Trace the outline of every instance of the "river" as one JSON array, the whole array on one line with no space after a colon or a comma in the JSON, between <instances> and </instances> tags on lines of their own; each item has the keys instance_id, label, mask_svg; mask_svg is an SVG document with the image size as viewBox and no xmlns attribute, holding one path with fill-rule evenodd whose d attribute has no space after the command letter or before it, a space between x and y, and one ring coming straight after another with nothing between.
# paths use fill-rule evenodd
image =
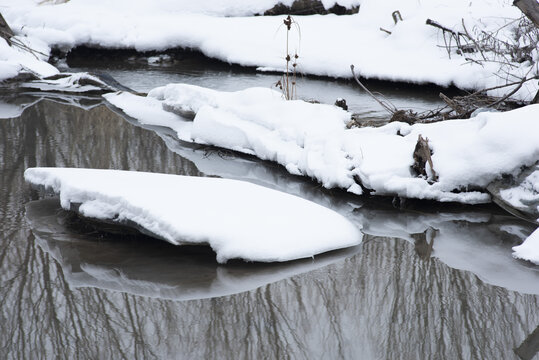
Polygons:
<instances>
[{"instance_id":1,"label":"river","mask_svg":"<svg viewBox=\"0 0 539 360\"><path fill-rule=\"evenodd\" d=\"M126 117L97 96L78 96L24 92L3 88L0 95L0 163L0 358L71 358L284 359L533 359L539 350L539 275L538 268L511 258L511 249L533 231L534 226L507 214L495 206L468 206L413 203L401 210L392 206L391 199L366 198L324 189L310 180L290 175L278 165L234 153L181 142L167 128L145 127ZM58 201L31 188L23 180L24 169L35 166L104 168L241 179L297 195L333 209L363 228L364 240L358 247L336 251L309 259L280 264L257 264L234 261L224 265L216 263L213 251L204 247L177 247L136 233L112 232L61 209ZM171 82L184 82L225 90L236 90L250 86L271 86L277 76L212 64L203 67L189 60L179 64L153 66L137 58L129 65L71 59L72 70L106 71L126 86L141 92ZM328 79L301 78L298 82L300 96L331 103L338 97L346 98L351 110L379 122L387 116L352 84ZM371 84L398 105L422 110L439 104L433 89L375 83Z\"/></svg>"}]
</instances>

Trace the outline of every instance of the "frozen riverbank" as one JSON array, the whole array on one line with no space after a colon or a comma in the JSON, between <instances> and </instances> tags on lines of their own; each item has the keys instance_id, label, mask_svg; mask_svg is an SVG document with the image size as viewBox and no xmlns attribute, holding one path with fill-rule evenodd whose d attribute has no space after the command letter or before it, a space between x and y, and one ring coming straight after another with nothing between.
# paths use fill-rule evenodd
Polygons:
<instances>
[{"instance_id":1,"label":"frozen riverbank","mask_svg":"<svg viewBox=\"0 0 539 360\"><path fill-rule=\"evenodd\" d=\"M355 63L357 72L363 77L418 83L431 83L443 86L455 85L464 89L482 89L506 83L508 78L500 75L506 69L510 77L534 73L533 62L537 62L537 50L531 52L532 62L528 61L501 66L498 61L478 62L486 53L469 53L462 56L455 53L456 49L447 52L441 30L425 24L427 19L433 19L448 28L464 32L464 28L477 33L494 31L506 24L499 32L501 40L520 41L512 38L516 21L522 14L508 1L496 0L468 1L460 0L449 3L439 0L425 4L414 1L391 1L382 3L364 0L358 14L349 16L303 16L296 19L301 29L301 41L295 33L290 37L290 51L299 53L299 70L304 73L325 76L350 78L349 65ZM73 0L64 4L36 6L31 0L16 6L5 2L3 12L15 31L41 39L50 46L66 51L81 45L103 48L149 50L161 51L172 48L189 48L198 50L207 56L231 63L268 70L284 69L285 30L279 31L283 17L226 17L226 15L250 15L258 11L253 10L251 2L234 1L212 8L201 5L174 4L166 1L148 3L144 1L130 2L128 6L121 2L110 3ZM513 96L519 99L530 100L537 91L537 82L531 81ZM394 25L391 14L397 9L404 19ZM269 7L271 1L267 4L255 6ZM380 31L381 27L392 33Z\"/></svg>"},{"instance_id":2,"label":"frozen riverbank","mask_svg":"<svg viewBox=\"0 0 539 360\"><path fill-rule=\"evenodd\" d=\"M125 93L105 94L107 100L142 123L171 127L182 140L212 145L255 155L261 159L274 161L284 166L290 173L312 177L328 188L338 187L359 195L367 191L372 194L398 196L407 198L430 199L444 202L451 201L473 204L490 202L490 197L484 187L503 174L518 173L521 166L532 166L539 157L539 145L536 138L539 128L536 118L539 111L539 105L532 105L506 113L482 113L471 119L446 121L437 123L411 125L395 122L379 128L346 128L351 115L336 106L283 100L278 92L262 88L254 88L236 92L220 92L190 85L173 84L151 90L147 98ZM432 155L433 168L425 167L427 175L422 177L413 173L414 152L419 135L428 139ZM192 122L184 116L196 114Z\"/></svg>"}]
</instances>

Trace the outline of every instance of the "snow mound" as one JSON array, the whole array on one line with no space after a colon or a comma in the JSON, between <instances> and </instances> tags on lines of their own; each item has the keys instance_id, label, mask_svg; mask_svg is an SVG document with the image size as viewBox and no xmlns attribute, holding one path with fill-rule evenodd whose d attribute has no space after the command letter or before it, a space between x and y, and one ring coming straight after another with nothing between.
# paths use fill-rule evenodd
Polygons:
<instances>
[{"instance_id":1,"label":"snow mound","mask_svg":"<svg viewBox=\"0 0 539 360\"><path fill-rule=\"evenodd\" d=\"M484 188L502 174L518 173L520 166L529 166L539 160L539 143L536 138L539 131L539 105L532 105L504 113L484 112L471 119L446 121L430 124L411 125L395 122L379 128L364 128L346 129L350 114L335 106L283 100L280 94L269 89L254 88L236 92L220 92L190 85L172 84L151 91L146 98L124 93L104 95L107 100L142 123L166 126L176 130L180 139L203 144L208 144L255 155L262 159L274 161L284 166L290 173L314 178L327 188L340 187L358 195L363 192L362 186L376 195L388 195L442 201L455 201L472 204L489 202L491 198ZM413 154L419 135L429 139L433 164L439 180L433 183L412 174ZM192 122L179 114L196 113Z\"/></svg>"},{"instance_id":2,"label":"snow mound","mask_svg":"<svg viewBox=\"0 0 539 360\"><path fill-rule=\"evenodd\" d=\"M513 247L513 257L529 261L539 266L539 228L533 232L521 245Z\"/></svg>"},{"instance_id":3,"label":"snow mound","mask_svg":"<svg viewBox=\"0 0 539 360\"><path fill-rule=\"evenodd\" d=\"M193 177L128 171L60 168L30 168L25 171L25 179L32 184L51 189L60 195L61 204L64 209L78 208L80 215L103 220L112 220L122 223L135 223L145 231L174 244L209 244L217 254L217 262L223 262L235 258L261 262L284 261L310 257L320 253L356 245L361 242L362 236L358 228L336 212L294 196L252 184L235 180Z\"/></svg>"}]
</instances>

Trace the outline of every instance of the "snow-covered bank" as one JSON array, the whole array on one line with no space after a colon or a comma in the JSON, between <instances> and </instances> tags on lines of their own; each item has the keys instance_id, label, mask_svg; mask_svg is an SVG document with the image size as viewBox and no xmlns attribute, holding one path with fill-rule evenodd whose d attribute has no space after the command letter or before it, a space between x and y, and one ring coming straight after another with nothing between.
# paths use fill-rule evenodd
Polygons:
<instances>
[{"instance_id":1,"label":"snow-covered bank","mask_svg":"<svg viewBox=\"0 0 539 360\"><path fill-rule=\"evenodd\" d=\"M538 123L539 105L532 105L505 113L482 113L471 119L412 125L397 122L378 128L363 128L347 129L348 113L334 106L283 100L279 93L266 88L255 88L229 93L220 92L190 85L172 84L152 90L146 98L122 92L104 95L107 100L144 124L161 125L175 129L180 139L239 151L281 164L291 173L314 178L328 188L339 187L360 195L363 191L361 187L371 190L373 195L386 195L442 201L455 201L472 204L490 202L490 197L484 189L488 184L503 174L518 173L521 166L530 166L539 160ZM429 139L434 168L439 180L433 183L412 173L413 155L419 134ZM179 115L187 113L197 113L192 122Z\"/></svg>"},{"instance_id":2,"label":"snow-covered bank","mask_svg":"<svg viewBox=\"0 0 539 360\"><path fill-rule=\"evenodd\" d=\"M7 79L15 77L22 72L30 73L38 77L45 77L54 75L60 72L54 67L46 62L50 50L48 46L38 39L22 37L17 36L13 39L20 44L35 51L30 51L14 45L10 46L7 41L0 37L0 82Z\"/></svg>"},{"instance_id":3,"label":"snow-covered bank","mask_svg":"<svg viewBox=\"0 0 539 360\"><path fill-rule=\"evenodd\" d=\"M297 197L248 183L232 180L110 170L55 168L32 168L25 171L25 179L32 184L44 186L59 194L63 208L68 209L80 204L78 211L85 216L100 219L135 223L146 231L174 244L209 244L216 253L218 262L225 262L230 259L237 258L253 261L285 261L313 256L320 253L356 245L361 241L362 235L356 227L343 217L331 210Z\"/></svg>"},{"instance_id":4,"label":"snow-covered bank","mask_svg":"<svg viewBox=\"0 0 539 360\"><path fill-rule=\"evenodd\" d=\"M463 31L462 24L471 32L494 31L511 19L516 19L522 14L506 0L456 1L449 2L440 0L425 2L363 0L358 15L348 16L304 16L296 19L301 28L301 43L294 33L291 38L291 52L298 50L300 71L310 74L339 77L350 77L349 65L353 63L360 75L370 78L421 83L432 83L444 86L454 84L460 88L477 89L499 85L507 80L500 75L500 65L496 61L480 65L465 58L482 59L479 54L453 55L448 56L441 31L424 23L428 17L458 31ZM40 38L49 45L67 50L80 45L109 48L132 48L142 51L182 47L196 49L208 56L232 63L269 69L283 69L285 31L281 29L283 17L221 17L225 15L247 15L257 12L252 6L266 8L272 2L232 1L214 7L205 2L135 1L99 2L80 0L72 0L64 4L36 6L31 0L23 5L4 2L3 13L15 31ZM536 80L514 96L521 99L531 99L537 89ZM513 74L521 75L531 68L528 61L507 69ZM506 25L499 34L503 40L511 41L512 27ZM390 15L398 9L404 19L395 25ZM535 50L531 56L537 61L538 54ZM389 31L391 36L380 30L380 26ZM243 9L241 13L231 9Z\"/></svg>"},{"instance_id":5,"label":"snow-covered bank","mask_svg":"<svg viewBox=\"0 0 539 360\"><path fill-rule=\"evenodd\" d=\"M15 5L12 0L0 0L0 6L4 8L18 7L21 12L28 11L36 11L35 7L41 7L46 9L37 11L47 13L54 10L53 5L63 5L59 8L66 8L76 12L77 10L82 9L86 10L93 7L100 8L103 15L104 11L117 14L134 15L164 13L192 13L219 16L234 17L259 15L270 9L280 3L288 7L292 5L295 0L206 0L202 1L182 0L116 0L112 2L105 0L94 0L90 6L83 0L51 0L47 1L39 0L17 0ZM361 0L322 0L320 1L325 9L329 9L337 4L348 9L359 5Z\"/></svg>"}]
</instances>

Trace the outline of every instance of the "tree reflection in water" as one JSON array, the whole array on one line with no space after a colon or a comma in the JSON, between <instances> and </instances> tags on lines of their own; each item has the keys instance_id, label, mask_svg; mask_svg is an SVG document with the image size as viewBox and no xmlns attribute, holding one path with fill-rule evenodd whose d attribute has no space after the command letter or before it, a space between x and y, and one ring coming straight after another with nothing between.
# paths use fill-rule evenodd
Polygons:
<instances>
[{"instance_id":1,"label":"tree reflection in water","mask_svg":"<svg viewBox=\"0 0 539 360\"><path fill-rule=\"evenodd\" d=\"M43 101L29 107L19 118L0 120L0 218L0 357L5 358L313 358L351 358L404 359L425 358L492 359L531 358L537 351L538 297L506 289L512 285L484 265L469 269L488 281L505 287L488 285L472 272L454 269L466 267L457 261L464 253L447 251L451 244L464 244L489 256L503 257L491 249L508 249L531 229L515 219L474 210L450 214L413 214L378 208L313 189L313 200L334 208L364 226L365 240L358 250L325 266L232 295L182 301L162 298L159 292L205 273L175 274L174 270L187 268L165 262L175 254L148 251L147 271L118 256L132 239L97 237L111 253L85 253L69 235L61 245L64 257L70 258L70 251L85 261L56 261L51 246L45 251L39 246L25 215L25 204L40 197L23 182L24 169L31 166L66 166L138 170L203 176L217 174L200 169L211 168L213 159L207 157L196 164L169 150L162 138L150 131L131 125L102 105L87 110ZM244 161L253 168L242 176L304 194L316 186L288 175L263 162L225 159L231 167L212 170L225 174ZM73 278L85 265L85 271L121 284L122 274L154 294L136 295L136 287L124 288L124 292L100 288L98 283L73 283ZM208 276L231 282L240 282L260 269L254 264L242 264L237 272L215 266ZM498 272L514 273L518 289L533 289L536 270L515 261L514 268L498 268ZM197 254L208 261L207 254Z\"/></svg>"}]
</instances>

